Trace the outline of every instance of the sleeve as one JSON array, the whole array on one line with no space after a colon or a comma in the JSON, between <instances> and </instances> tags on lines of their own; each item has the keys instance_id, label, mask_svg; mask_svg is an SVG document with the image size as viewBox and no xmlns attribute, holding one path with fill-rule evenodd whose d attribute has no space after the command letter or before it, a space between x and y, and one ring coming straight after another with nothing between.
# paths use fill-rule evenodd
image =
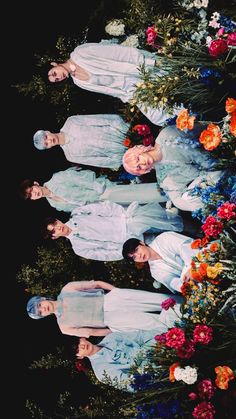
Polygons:
<instances>
[{"instance_id":1,"label":"sleeve","mask_svg":"<svg viewBox=\"0 0 236 419\"><path fill-rule=\"evenodd\" d=\"M203 208L203 204L201 200L198 196L192 196L187 192L183 193L182 191L169 191L168 189L167 193L170 199L177 208L184 211L194 211L199 208Z\"/></svg>"},{"instance_id":2,"label":"sleeve","mask_svg":"<svg viewBox=\"0 0 236 419\"><path fill-rule=\"evenodd\" d=\"M79 256L89 259L101 261L114 261L121 260L123 259L121 247L118 243L117 248L118 249L101 248L101 242L96 246L98 247L88 248L84 248L79 250Z\"/></svg>"},{"instance_id":3,"label":"sleeve","mask_svg":"<svg viewBox=\"0 0 236 419\"><path fill-rule=\"evenodd\" d=\"M76 125L80 125L84 126L88 125L93 126L106 126L113 127L119 130L125 131L128 130L130 124L125 122L122 117L116 114L95 114L93 115L76 115L69 117L67 121L71 122Z\"/></svg>"},{"instance_id":4,"label":"sleeve","mask_svg":"<svg viewBox=\"0 0 236 419\"><path fill-rule=\"evenodd\" d=\"M85 327L80 328L72 327L60 326L61 332L64 334L72 336L82 337L86 337L86 338L90 337L90 333L91 329L89 328L85 328Z\"/></svg>"},{"instance_id":5,"label":"sleeve","mask_svg":"<svg viewBox=\"0 0 236 419\"><path fill-rule=\"evenodd\" d=\"M142 64L146 64L154 67L155 61L151 54L147 54L140 50L134 47L130 47L121 45L111 44L106 45L97 43L88 43L80 46L75 49L75 53L78 51L79 54L85 55L92 57L107 58L111 60L121 62L125 62L137 65L137 67Z\"/></svg>"},{"instance_id":6,"label":"sleeve","mask_svg":"<svg viewBox=\"0 0 236 419\"><path fill-rule=\"evenodd\" d=\"M106 201L94 203L82 206L75 208L71 214L72 217L76 215L82 214L92 214L105 217L110 217L114 216L118 217L121 216L125 216L125 209L120 205L107 200Z\"/></svg>"}]
</instances>

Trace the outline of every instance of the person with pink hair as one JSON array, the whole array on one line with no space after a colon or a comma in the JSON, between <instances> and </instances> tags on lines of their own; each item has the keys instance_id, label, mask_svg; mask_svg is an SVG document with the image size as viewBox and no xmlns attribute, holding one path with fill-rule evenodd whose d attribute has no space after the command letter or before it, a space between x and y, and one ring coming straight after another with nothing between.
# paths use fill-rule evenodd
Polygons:
<instances>
[{"instance_id":1,"label":"person with pink hair","mask_svg":"<svg viewBox=\"0 0 236 419\"><path fill-rule=\"evenodd\" d=\"M146 147L138 145L127 150L123 157L123 166L126 171L134 175L139 176L149 172L155 168L158 186L162 189L177 208L186 211L193 211L203 206L201 199L195 195L191 195L191 191L194 187L203 183L214 185L219 179L223 171L213 171L214 163L209 153L201 150L198 146L198 138L201 132L204 128L204 124L197 123L193 130L186 132L180 131L176 126L169 126L161 130L155 141L155 145Z\"/></svg>"}]
</instances>

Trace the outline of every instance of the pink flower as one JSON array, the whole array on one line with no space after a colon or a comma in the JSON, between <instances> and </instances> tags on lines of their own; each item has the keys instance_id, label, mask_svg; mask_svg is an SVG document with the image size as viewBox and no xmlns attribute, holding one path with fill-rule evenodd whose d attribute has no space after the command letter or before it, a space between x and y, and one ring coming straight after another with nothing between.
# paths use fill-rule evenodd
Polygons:
<instances>
[{"instance_id":1,"label":"pink flower","mask_svg":"<svg viewBox=\"0 0 236 419\"><path fill-rule=\"evenodd\" d=\"M200 382L199 383L197 387L200 398L205 399L206 399L210 400L213 396L215 391L215 387L213 385L211 380L209 379L205 379Z\"/></svg>"},{"instance_id":2,"label":"pink flower","mask_svg":"<svg viewBox=\"0 0 236 419\"><path fill-rule=\"evenodd\" d=\"M216 34L217 37L219 37L223 35L225 31L226 30L222 27L221 27Z\"/></svg>"},{"instance_id":3,"label":"pink flower","mask_svg":"<svg viewBox=\"0 0 236 419\"><path fill-rule=\"evenodd\" d=\"M175 327L171 329L166 333L166 344L167 346L172 348L177 349L181 347L185 341L185 336L184 332L181 328Z\"/></svg>"},{"instance_id":4,"label":"pink flower","mask_svg":"<svg viewBox=\"0 0 236 419\"><path fill-rule=\"evenodd\" d=\"M236 205L233 203L226 202L220 206L217 211L217 213L218 217L222 219L226 219L228 221L233 218L236 218L236 214L235 209L236 211Z\"/></svg>"},{"instance_id":5,"label":"pink flower","mask_svg":"<svg viewBox=\"0 0 236 419\"><path fill-rule=\"evenodd\" d=\"M156 335L154 338L156 341L162 344L165 344L166 342L166 333L162 333L161 335Z\"/></svg>"},{"instance_id":6,"label":"pink flower","mask_svg":"<svg viewBox=\"0 0 236 419\"><path fill-rule=\"evenodd\" d=\"M75 363L75 366L79 373L80 372L85 372L89 369L88 368L87 369L81 360L77 360Z\"/></svg>"},{"instance_id":7,"label":"pink flower","mask_svg":"<svg viewBox=\"0 0 236 419\"><path fill-rule=\"evenodd\" d=\"M227 41L227 44L232 46L236 46L236 32L233 32L229 34L226 43Z\"/></svg>"},{"instance_id":8,"label":"pink flower","mask_svg":"<svg viewBox=\"0 0 236 419\"><path fill-rule=\"evenodd\" d=\"M146 32L147 38L147 44L153 46L154 46L156 37L157 37L157 32L158 34L157 30L154 25L152 26L147 28Z\"/></svg>"},{"instance_id":9,"label":"pink flower","mask_svg":"<svg viewBox=\"0 0 236 419\"><path fill-rule=\"evenodd\" d=\"M217 238L218 235L222 232L223 228L223 224L214 217L209 215L202 226L202 228L206 236L209 237Z\"/></svg>"},{"instance_id":10,"label":"pink flower","mask_svg":"<svg viewBox=\"0 0 236 419\"><path fill-rule=\"evenodd\" d=\"M212 328L205 325L197 325L194 330L193 335L194 340L193 338L194 343L198 343L197 342L201 343L205 345L212 341L213 337L213 330Z\"/></svg>"},{"instance_id":11,"label":"pink flower","mask_svg":"<svg viewBox=\"0 0 236 419\"><path fill-rule=\"evenodd\" d=\"M189 399L192 400L196 400L197 398L197 394L193 392L192 392L188 394Z\"/></svg>"},{"instance_id":12,"label":"pink flower","mask_svg":"<svg viewBox=\"0 0 236 419\"><path fill-rule=\"evenodd\" d=\"M193 411L192 414L192 416L196 419L213 419L215 414L215 410L213 404L205 401L197 405L196 406Z\"/></svg>"},{"instance_id":13,"label":"pink flower","mask_svg":"<svg viewBox=\"0 0 236 419\"><path fill-rule=\"evenodd\" d=\"M176 301L172 298L168 298L162 302L161 305L162 309L163 309L167 311L171 306L171 308L175 306L176 305Z\"/></svg>"},{"instance_id":14,"label":"pink flower","mask_svg":"<svg viewBox=\"0 0 236 419\"><path fill-rule=\"evenodd\" d=\"M215 39L217 40L213 40L208 48L209 53L212 57L217 58L221 55L222 55L228 50L228 46L226 41L223 39Z\"/></svg>"},{"instance_id":15,"label":"pink flower","mask_svg":"<svg viewBox=\"0 0 236 419\"><path fill-rule=\"evenodd\" d=\"M194 345L192 341L188 341L186 340L183 345L182 347L177 350L177 355L182 359L188 359L192 357L194 355L195 351Z\"/></svg>"}]
</instances>

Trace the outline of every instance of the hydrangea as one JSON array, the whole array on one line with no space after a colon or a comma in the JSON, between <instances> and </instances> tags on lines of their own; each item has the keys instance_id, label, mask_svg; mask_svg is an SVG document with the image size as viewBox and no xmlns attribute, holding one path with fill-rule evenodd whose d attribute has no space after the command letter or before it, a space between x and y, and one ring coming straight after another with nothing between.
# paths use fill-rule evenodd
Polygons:
<instances>
[{"instance_id":1,"label":"hydrangea","mask_svg":"<svg viewBox=\"0 0 236 419\"><path fill-rule=\"evenodd\" d=\"M125 34L124 28L126 27L122 21L123 20L116 19L114 19L105 26L105 32L109 34L109 35L116 36L121 36Z\"/></svg>"},{"instance_id":2,"label":"hydrangea","mask_svg":"<svg viewBox=\"0 0 236 419\"><path fill-rule=\"evenodd\" d=\"M139 42L138 35L134 34L135 35L131 35L126 38L125 41L122 42L121 45L132 47L137 47L139 46Z\"/></svg>"}]
</instances>

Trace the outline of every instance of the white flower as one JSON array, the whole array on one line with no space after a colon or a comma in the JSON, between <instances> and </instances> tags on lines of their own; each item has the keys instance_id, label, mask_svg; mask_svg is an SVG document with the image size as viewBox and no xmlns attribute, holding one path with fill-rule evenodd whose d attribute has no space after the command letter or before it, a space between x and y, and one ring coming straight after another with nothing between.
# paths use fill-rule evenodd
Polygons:
<instances>
[{"instance_id":1,"label":"white flower","mask_svg":"<svg viewBox=\"0 0 236 419\"><path fill-rule=\"evenodd\" d=\"M127 37L126 40L121 43L121 45L133 47L138 47L139 45L138 35L131 35Z\"/></svg>"},{"instance_id":2,"label":"white flower","mask_svg":"<svg viewBox=\"0 0 236 419\"><path fill-rule=\"evenodd\" d=\"M211 19L218 21L220 17L220 14L218 12L214 12L211 17Z\"/></svg>"},{"instance_id":3,"label":"white flower","mask_svg":"<svg viewBox=\"0 0 236 419\"><path fill-rule=\"evenodd\" d=\"M125 29L125 25L122 22L122 20L116 19L114 19L105 26L105 32L109 34L109 35L116 36L120 36L125 34L124 27Z\"/></svg>"},{"instance_id":4,"label":"white flower","mask_svg":"<svg viewBox=\"0 0 236 419\"><path fill-rule=\"evenodd\" d=\"M207 36L206 39L206 46L209 47L210 46L212 41L212 37L211 36Z\"/></svg>"},{"instance_id":5,"label":"white flower","mask_svg":"<svg viewBox=\"0 0 236 419\"><path fill-rule=\"evenodd\" d=\"M187 366L183 368L179 367L175 368L174 372L174 376L177 381L179 381L181 380L187 384L190 384L188 385L195 383L197 380L197 372L196 368L193 368L189 366Z\"/></svg>"},{"instance_id":6,"label":"white flower","mask_svg":"<svg viewBox=\"0 0 236 419\"><path fill-rule=\"evenodd\" d=\"M208 0L195 0L194 3L194 7L198 8L199 9L203 7L206 8L208 7Z\"/></svg>"}]
</instances>

